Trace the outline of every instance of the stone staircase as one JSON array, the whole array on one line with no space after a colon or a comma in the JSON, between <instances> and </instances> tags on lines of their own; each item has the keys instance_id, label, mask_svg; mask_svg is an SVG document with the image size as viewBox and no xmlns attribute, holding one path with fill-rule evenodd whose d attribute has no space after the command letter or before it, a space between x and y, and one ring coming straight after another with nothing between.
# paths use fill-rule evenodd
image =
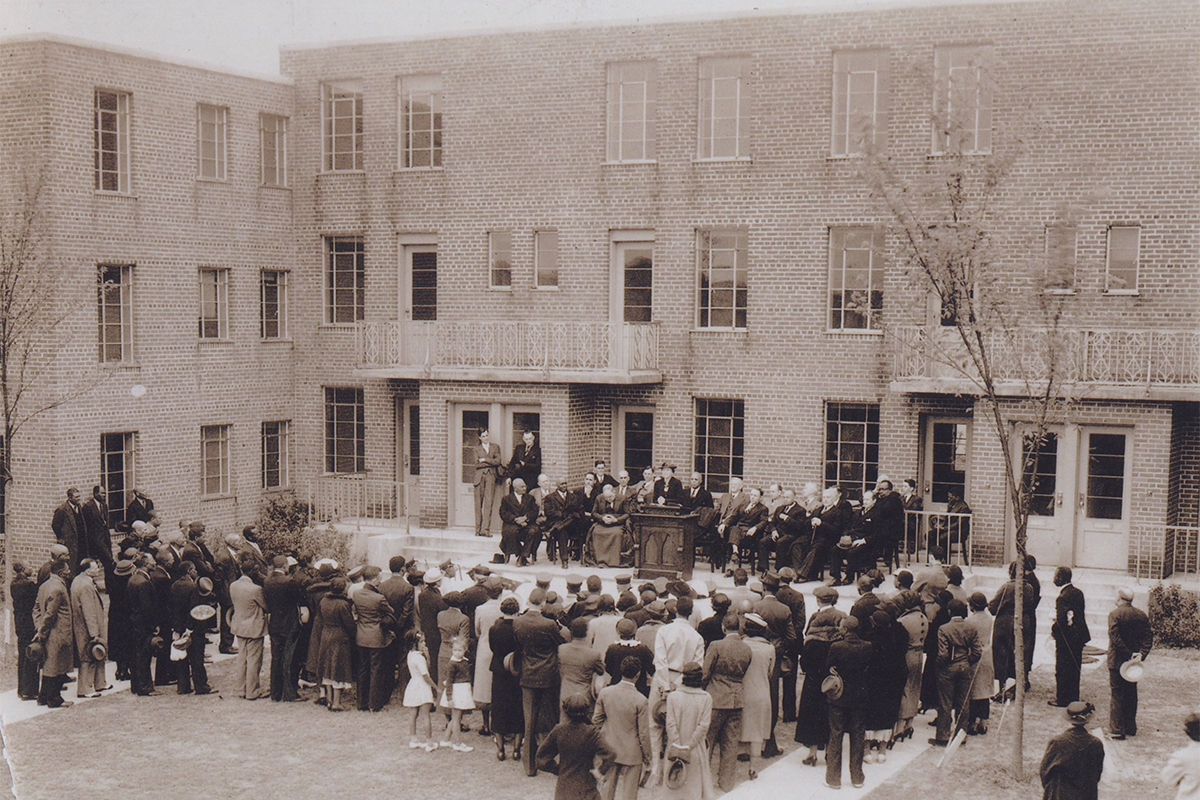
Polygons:
<instances>
[{"instance_id":1,"label":"stone staircase","mask_svg":"<svg viewBox=\"0 0 1200 800\"><path fill-rule=\"evenodd\" d=\"M350 520L334 523L335 527L348 533L353 541L352 552L365 555L368 562L386 568L391 556L402 555L432 567L449 559L465 568L481 563L489 563L495 553L499 552L499 534L488 538L476 537L472 529L431 529L416 527L405 529L403 519L399 524L374 520Z\"/></svg>"}]
</instances>

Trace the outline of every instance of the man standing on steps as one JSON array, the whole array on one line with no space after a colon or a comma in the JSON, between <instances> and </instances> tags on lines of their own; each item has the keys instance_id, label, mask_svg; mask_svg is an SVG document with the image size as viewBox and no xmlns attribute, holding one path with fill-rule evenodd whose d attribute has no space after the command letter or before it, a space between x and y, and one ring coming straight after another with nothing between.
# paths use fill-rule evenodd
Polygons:
<instances>
[{"instance_id":1,"label":"man standing on steps","mask_svg":"<svg viewBox=\"0 0 1200 800\"><path fill-rule=\"evenodd\" d=\"M479 444L471 450L471 454L475 461L474 488L475 527L477 536L491 536L490 527L495 507L495 497L498 472L502 462L501 452L498 445L490 441L490 432L486 428L479 433Z\"/></svg>"},{"instance_id":2,"label":"man standing on steps","mask_svg":"<svg viewBox=\"0 0 1200 800\"><path fill-rule=\"evenodd\" d=\"M1083 593L1072 584L1072 570L1068 567L1059 567L1054 574L1053 583L1061 588L1056 603L1056 616L1051 629L1056 651L1055 675L1056 681L1056 697L1049 705L1065 708L1071 703L1079 700L1081 665L1084 645L1091 639L1085 616L1085 599Z\"/></svg>"}]
</instances>

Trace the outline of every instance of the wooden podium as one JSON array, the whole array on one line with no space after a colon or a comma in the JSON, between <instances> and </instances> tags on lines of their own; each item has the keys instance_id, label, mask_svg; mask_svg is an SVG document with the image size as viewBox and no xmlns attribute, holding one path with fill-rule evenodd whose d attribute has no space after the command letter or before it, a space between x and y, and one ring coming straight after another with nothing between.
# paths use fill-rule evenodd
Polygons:
<instances>
[{"instance_id":1,"label":"wooden podium","mask_svg":"<svg viewBox=\"0 0 1200 800\"><path fill-rule=\"evenodd\" d=\"M695 541L698 529L698 514L676 506L647 505L631 514L634 535L638 546L636 561L637 577L641 579L663 577L687 581L692 579L695 557Z\"/></svg>"}]
</instances>

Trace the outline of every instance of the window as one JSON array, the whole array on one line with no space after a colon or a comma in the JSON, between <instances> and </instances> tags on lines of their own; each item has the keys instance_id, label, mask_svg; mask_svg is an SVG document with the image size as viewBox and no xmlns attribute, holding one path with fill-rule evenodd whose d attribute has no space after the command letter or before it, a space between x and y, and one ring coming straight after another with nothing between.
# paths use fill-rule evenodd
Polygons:
<instances>
[{"instance_id":1,"label":"window","mask_svg":"<svg viewBox=\"0 0 1200 800\"><path fill-rule=\"evenodd\" d=\"M611 233L613 239L611 284L619 294L614 294L612 301L614 310L619 309L624 322L638 323L653 321L653 276L654 244L652 232L622 232ZM633 237L628 239L617 237Z\"/></svg>"},{"instance_id":2,"label":"window","mask_svg":"<svg viewBox=\"0 0 1200 800\"><path fill-rule=\"evenodd\" d=\"M695 470L705 476L705 486L712 492L723 492L728 490L730 478L743 476L744 440L744 400L701 399L697 398L695 418Z\"/></svg>"},{"instance_id":3,"label":"window","mask_svg":"<svg viewBox=\"0 0 1200 800\"><path fill-rule=\"evenodd\" d=\"M103 363L119 363L132 360L132 268L127 265L101 265L98 270L98 360Z\"/></svg>"},{"instance_id":4,"label":"window","mask_svg":"<svg viewBox=\"0 0 1200 800\"><path fill-rule=\"evenodd\" d=\"M607 65L607 162L652 161L656 159L655 144L657 63L653 61L611 63Z\"/></svg>"},{"instance_id":5,"label":"window","mask_svg":"<svg viewBox=\"0 0 1200 800\"><path fill-rule=\"evenodd\" d=\"M535 236L535 288L542 289L554 289L558 287L559 283L558 248L559 236L557 231L536 231Z\"/></svg>"},{"instance_id":6,"label":"window","mask_svg":"<svg viewBox=\"0 0 1200 800\"><path fill-rule=\"evenodd\" d=\"M100 191L122 193L130 193L130 94L97 89L94 94L94 160L95 190Z\"/></svg>"},{"instance_id":7,"label":"window","mask_svg":"<svg viewBox=\"0 0 1200 800\"><path fill-rule=\"evenodd\" d=\"M226 178L227 108L203 104L197 104L197 134L198 178L222 181Z\"/></svg>"},{"instance_id":8,"label":"window","mask_svg":"<svg viewBox=\"0 0 1200 800\"><path fill-rule=\"evenodd\" d=\"M870 143L882 149L886 141L887 123L886 109L887 87L887 51L872 50L868 51L842 51L834 53L832 143L831 156L850 156L862 154Z\"/></svg>"},{"instance_id":9,"label":"window","mask_svg":"<svg viewBox=\"0 0 1200 800\"><path fill-rule=\"evenodd\" d=\"M364 319L365 295L365 253L362 239L358 237L327 237L326 324L353 324Z\"/></svg>"},{"instance_id":10,"label":"window","mask_svg":"<svg viewBox=\"0 0 1200 800\"><path fill-rule=\"evenodd\" d=\"M1075 288L1076 252L1076 230L1075 226L1059 225L1046 225L1045 230L1044 248L1045 266L1045 291L1057 293L1073 293Z\"/></svg>"},{"instance_id":11,"label":"window","mask_svg":"<svg viewBox=\"0 0 1200 800\"><path fill-rule=\"evenodd\" d=\"M286 487L288 483L288 443L289 421L262 422L262 488L267 489Z\"/></svg>"},{"instance_id":12,"label":"window","mask_svg":"<svg viewBox=\"0 0 1200 800\"><path fill-rule=\"evenodd\" d=\"M935 84L932 152L936 154L957 153L988 153L991 149L992 106L992 89L988 70L991 54L990 46L946 46L935 49Z\"/></svg>"},{"instance_id":13,"label":"window","mask_svg":"<svg viewBox=\"0 0 1200 800\"><path fill-rule=\"evenodd\" d=\"M879 442L879 405L873 404L829 402L826 406L826 433L825 486L840 486L847 499L861 500L863 491L873 487L877 479Z\"/></svg>"},{"instance_id":14,"label":"window","mask_svg":"<svg viewBox=\"0 0 1200 800\"><path fill-rule=\"evenodd\" d=\"M697 236L698 287L698 327L744 329L747 325L747 292L746 233L731 231L698 231Z\"/></svg>"},{"instance_id":15,"label":"window","mask_svg":"<svg viewBox=\"0 0 1200 800\"><path fill-rule=\"evenodd\" d=\"M1105 292L1110 293L1136 293L1138 289L1138 267L1140 226L1111 226L1108 231L1108 247Z\"/></svg>"},{"instance_id":16,"label":"window","mask_svg":"<svg viewBox=\"0 0 1200 800\"><path fill-rule=\"evenodd\" d=\"M261 300L261 312L260 335L261 339L284 339L288 337L287 320L287 272L279 271L262 271L260 278Z\"/></svg>"},{"instance_id":17,"label":"window","mask_svg":"<svg viewBox=\"0 0 1200 800\"><path fill-rule=\"evenodd\" d=\"M135 487L134 457L135 433L131 432L101 434L101 457L100 482L108 508L108 523L111 528L124 521L128 495Z\"/></svg>"},{"instance_id":18,"label":"window","mask_svg":"<svg viewBox=\"0 0 1200 800\"><path fill-rule=\"evenodd\" d=\"M228 339L227 312L228 305L227 298L228 269L199 269L200 287L199 334L200 339Z\"/></svg>"},{"instance_id":19,"label":"window","mask_svg":"<svg viewBox=\"0 0 1200 800\"><path fill-rule=\"evenodd\" d=\"M341 81L322 84L323 152L323 171L350 171L363 169L362 149L363 143L362 88L361 81Z\"/></svg>"},{"instance_id":20,"label":"window","mask_svg":"<svg viewBox=\"0 0 1200 800\"><path fill-rule=\"evenodd\" d=\"M208 496L228 495L230 491L229 474L229 426L225 425L201 426L201 472L202 494Z\"/></svg>"},{"instance_id":21,"label":"window","mask_svg":"<svg viewBox=\"0 0 1200 800\"><path fill-rule=\"evenodd\" d=\"M1058 461L1058 434L1052 431L1044 432L1040 438L1031 431L1025 431L1022 436L1023 455L1022 460L1025 466L1023 483L1028 499L1028 514L1032 516L1053 517L1056 512L1057 471Z\"/></svg>"},{"instance_id":22,"label":"window","mask_svg":"<svg viewBox=\"0 0 1200 800\"><path fill-rule=\"evenodd\" d=\"M326 473L343 474L361 473L365 471L365 431L363 390L359 388L325 387L325 469Z\"/></svg>"},{"instance_id":23,"label":"window","mask_svg":"<svg viewBox=\"0 0 1200 800\"><path fill-rule=\"evenodd\" d=\"M260 115L261 169L261 181L263 186L287 187L287 135L288 117L264 113Z\"/></svg>"},{"instance_id":24,"label":"window","mask_svg":"<svg viewBox=\"0 0 1200 800\"><path fill-rule=\"evenodd\" d=\"M399 82L399 97L402 168L440 168L442 164L442 108L441 75L434 74L403 77Z\"/></svg>"},{"instance_id":25,"label":"window","mask_svg":"<svg viewBox=\"0 0 1200 800\"><path fill-rule=\"evenodd\" d=\"M861 331L882 332L883 278L882 252L883 248L883 230L865 226L833 227L830 231L829 299L829 330L834 331Z\"/></svg>"},{"instance_id":26,"label":"window","mask_svg":"<svg viewBox=\"0 0 1200 800\"><path fill-rule=\"evenodd\" d=\"M951 492L964 500L968 500L967 491L970 451L971 426L969 422L952 420L931 420L929 424L928 447L926 451L927 475L930 499L935 503L947 503Z\"/></svg>"},{"instance_id":27,"label":"window","mask_svg":"<svg viewBox=\"0 0 1200 800\"><path fill-rule=\"evenodd\" d=\"M645 407L618 407L617 412L617 439L615 451L618 456L617 468L629 470L633 482L640 480L642 471L654 464L654 409Z\"/></svg>"},{"instance_id":28,"label":"window","mask_svg":"<svg viewBox=\"0 0 1200 800\"><path fill-rule=\"evenodd\" d=\"M489 232L489 287L495 289L511 289L512 277L512 234L508 232Z\"/></svg>"},{"instance_id":29,"label":"window","mask_svg":"<svg viewBox=\"0 0 1200 800\"><path fill-rule=\"evenodd\" d=\"M701 59L699 66L699 143L698 158L703 159L726 159L749 158L749 134L750 100L748 86L750 75L750 59L745 57Z\"/></svg>"}]
</instances>

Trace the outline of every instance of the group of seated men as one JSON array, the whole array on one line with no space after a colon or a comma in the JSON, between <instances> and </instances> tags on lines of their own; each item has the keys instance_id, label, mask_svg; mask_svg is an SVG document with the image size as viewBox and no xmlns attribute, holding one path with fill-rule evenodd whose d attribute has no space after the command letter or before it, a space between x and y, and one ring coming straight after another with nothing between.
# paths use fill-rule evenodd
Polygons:
<instances>
[{"instance_id":1,"label":"group of seated men","mask_svg":"<svg viewBox=\"0 0 1200 800\"><path fill-rule=\"evenodd\" d=\"M802 580L821 580L827 568L834 584L846 585L881 559L891 565L906 534L905 508L920 508L911 480L905 482L903 497L887 477L880 477L873 491L864 492L862 503L851 503L835 485L821 491L815 483L806 484L800 493L773 484L764 489L746 486L741 478L731 478L728 489L717 502L703 484L703 475L693 471L686 487L674 476L675 466L665 462L657 470L646 468L641 481L632 484L629 472L621 469L615 478L604 471L604 462L597 462L598 469L585 474L582 487L572 490L565 480L554 481L540 474L537 487L529 491L522 479L514 479L511 492L501 500L500 515L503 522L501 548L506 562L515 556L522 567L535 561L544 538L547 558L567 566L573 558L587 565L631 566L636 545L628 516L646 505L677 506L684 512L697 512L699 528L698 544L715 570L724 570L733 562L764 574L771 569L792 568ZM603 556L600 531L620 529L619 562Z\"/></svg>"}]
</instances>

